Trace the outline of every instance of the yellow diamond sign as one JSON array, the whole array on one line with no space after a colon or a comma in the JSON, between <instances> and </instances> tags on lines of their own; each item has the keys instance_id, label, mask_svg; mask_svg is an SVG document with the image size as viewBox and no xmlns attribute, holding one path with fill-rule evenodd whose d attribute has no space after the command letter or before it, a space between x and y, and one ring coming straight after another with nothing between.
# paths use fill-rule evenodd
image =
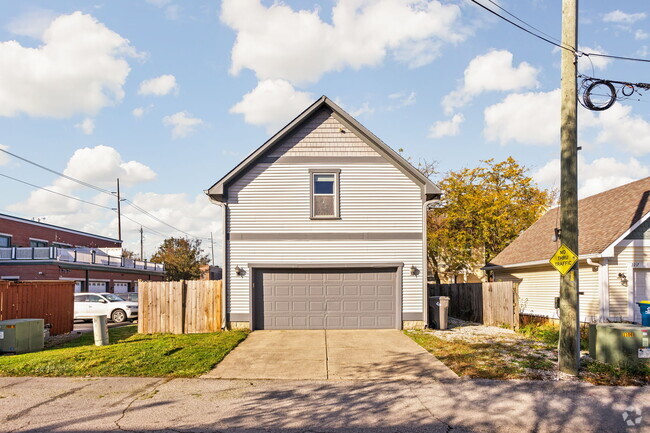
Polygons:
<instances>
[{"instance_id":1,"label":"yellow diamond sign","mask_svg":"<svg viewBox=\"0 0 650 433\"><path fill-rule=\"evenodd\" d=\"M573 266L577 262L578 258L576 254L570 249L566 245L562 244L550 260L550 263L564 276Z\"/></svg>"}]
</instances>

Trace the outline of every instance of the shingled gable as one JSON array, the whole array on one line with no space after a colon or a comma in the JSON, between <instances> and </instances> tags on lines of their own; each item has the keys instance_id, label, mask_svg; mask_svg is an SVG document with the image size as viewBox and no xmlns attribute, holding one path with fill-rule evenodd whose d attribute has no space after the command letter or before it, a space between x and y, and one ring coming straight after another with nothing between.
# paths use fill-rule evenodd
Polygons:
<instances>
[{"instance_id":1,"label":"shingled gable","mask_svg":"<svg viewBox=\"0 0 650 433\"><path fill-rule=\"evenodd\" d=\"M225 201L227 197L227 188L229 184L241 176L251 167L299 127L309 120L315 113L324 108L329 108L336 119L353 132L380 155L395 166L417 184L422 185L426 200L437 199L442 194L438 187L434 184L407 161L341 108L324 95L303 112L256 150L205 192L211 198L217 201Z\"/></svg>"},{"instance_id":2,"label":"shingled gable","mask_svg":"<svg viewBox=\"0 0 650 433\"><path fill-rule=\"evenodd\" d=\"M579 200L579 253L581 257L614 256L610 249L650 216L650 177L649 177ZM550 210L493 259L484 269L492 270L504 267L512 267L540 262L546 263L561 244L551 240L555 228L560 226L558 207Z\"/></svg>"}]
</instances>

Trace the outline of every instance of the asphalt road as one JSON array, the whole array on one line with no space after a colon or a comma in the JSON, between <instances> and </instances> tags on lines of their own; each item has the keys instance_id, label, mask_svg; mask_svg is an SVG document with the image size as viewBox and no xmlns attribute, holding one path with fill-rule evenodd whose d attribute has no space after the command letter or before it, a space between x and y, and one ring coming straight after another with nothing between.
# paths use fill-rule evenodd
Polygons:
<instances>
[{"instance_id":1,"label":"asphalt road","mask_svg":"<svg viewBox=\"0 0 650 433\"><path fill-rule=\"evenodd\" d=\"M458 379L439 381L267 381L203 379L111 378L16 378L0 378L0 432L235 432L242 433L265 432L313 433L318 432L346 433L457 432L608 432L650 432L650 392L647 387L598 387L582 383L469 380ZM628 419L637 420L636 409L643 413L638 425L628 428L622 416L628 409Z\"/></svg>"}]
</instances>

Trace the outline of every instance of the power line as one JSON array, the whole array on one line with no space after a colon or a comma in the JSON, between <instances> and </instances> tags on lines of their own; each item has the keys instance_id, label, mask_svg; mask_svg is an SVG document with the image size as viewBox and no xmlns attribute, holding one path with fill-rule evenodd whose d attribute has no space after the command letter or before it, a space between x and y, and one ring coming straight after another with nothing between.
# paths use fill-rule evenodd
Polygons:
<instances>
[{"instance_id":1,"label":"power line","mask_svg":"<svg viewBox=\"0 0 650 433\"><path fill-rule=\"evenodd\" d=\"M477 5L505 21L526 32L546 42L559 48L575 52L575 49L566 47L560 43L559 44L545 37L531 31L503 16L486 6L476 0L469 0Z\"/></svg>"},{"instance_id":2,"label":"power line","mask_svg":"<svg viewBox=\"0 0 650 433\"><path fill-rule=\"evenodd\" d=\"M48 168L42 165L28 159L15 154L8 151L4 149L0 149L3 152L7 154L30 164L57 175L69 180L87 187L109 195L114 196L113 192L80 180L56 171Z\"/></svg>"},{"instance_id":3,"label":"power line","mask_svg":"<svg viewBox=\"0 0 650 433\"><path fill-rule=\"evenodd\" d=\"M58 175L81 185L112 196L113 197L117 196L113 192L81 180L77 179L54 170L3 149L0 149L3 152L16 158L35 166L54 174ZM144 209L136 205L128 199L123 200L140 212L146 215L160 223L169 227L176 231L182 233L191 238L203 240L208 240L207 238L203 238L192 235L189 233L179 229L153 215ZM64 196L90 204L96 205L96 204L62 194L36 186L37 185L28 184L28 185ZM113 210L113 208L104 207L104 208Z\"/></svg>"},{"instance_id":4,"label":"power line","mask_svg":"<svg viewBox=\"0 0 650 433\"><path fill-rule=\"evenodd\" d=\"M172 225L160 219L154 215L142 208L135 204L131 201L127 199L123 200L130 206L143 213L156 221L165 225L169 227L174 230L184 234L188 237L203 240L207 240L207 238L203 238L195 236Z\"/></svg>"},{"instance_id":5,"label":"power line","mask_svg":"<svg viewBox=\"0 0 650 433\"><path fill-rule=\"evenodd\" d=\"M65 194L32 184L28 182L0 173L0 176L7 178L26 185L58 195L63 197L81 202L87 204L106 209L111 210L115 209L106 206L91 202L76 197L70 196Z\"/></svg>"},{"instance_id":6,"label":"power line","mask_svg":"<svg viewBox=\"0 0 650 433\"><path fill-rule=\"evenodd\" d=\"M512 17L547 37L541 36L541 35L529 30L491 9L477 0L470 0L470 1L496 16L531 35L548 43L559 48L571 51L576 55L581 56L592 56L623 60L650 63L650 59L646 59L633 57L621 56L598 53L580 51L573 47L565 46L562 42L558 43L550 39L557 41L557 39L547 34L514 15L491 0L486 0L488 1Z\"/></svg>"},{"instance_id":7,"label":"power line","mask_svg":"<svg viewBox=\"0 0 650 433\"><path fill-rule=\"evenodd\" d=\"M131 218L123 214L122 213L122 217L127 219L137 224L146 229L154 234L155 234L164 238L165 238L168 236L161 233L142 224L134 219Z\"/></svg>"}]
</instances>

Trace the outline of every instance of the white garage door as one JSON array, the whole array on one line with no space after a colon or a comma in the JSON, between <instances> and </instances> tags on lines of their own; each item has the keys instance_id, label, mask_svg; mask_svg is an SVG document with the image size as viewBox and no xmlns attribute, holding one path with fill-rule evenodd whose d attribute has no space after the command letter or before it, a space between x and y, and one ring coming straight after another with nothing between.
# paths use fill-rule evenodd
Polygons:
<instances>
[{"instance_id":1,"label":"white garage door","mask_svg":"<svg viewBox=\"0 0 650 433\"><path fill-rule=\"evenodd\" d=\"M114 293L127 293L128 291L128 289L129 283L116 283L118 282L114 283Z\"/></svg>"},{"instance_id":2,"label":"white garage door","mask_svg":"<svg viewBox=\"0 0 650 433\"><path fill-rule=\"evenodd\" d=\"M633 310L634 312L634 321L641 323L641 317L639 308L637 302L646 300L650 300L650 270L639 270L635 272L634 302Z\"/></svg>"},{"instance_id":3,"label":"white garage door","mask_svg":"<svg viewBox=\"0 0 650 433\"><path fill-rule=\"evenodd\" d=\"M78 281L76 281L75 284L75 292L77 293L81 292L82 284L82 282Z\"/></svg>"},{"instance_id":4,"label":"white garage door","mask_svg":"<svg viewBox=\"0 0 650 433\"><path fill-rule=\"evenodd\" d=\"M88 291L90 292L99 293L106 292L106 282L102 282L90 281Z\"/></svg>"}]
</instances>

